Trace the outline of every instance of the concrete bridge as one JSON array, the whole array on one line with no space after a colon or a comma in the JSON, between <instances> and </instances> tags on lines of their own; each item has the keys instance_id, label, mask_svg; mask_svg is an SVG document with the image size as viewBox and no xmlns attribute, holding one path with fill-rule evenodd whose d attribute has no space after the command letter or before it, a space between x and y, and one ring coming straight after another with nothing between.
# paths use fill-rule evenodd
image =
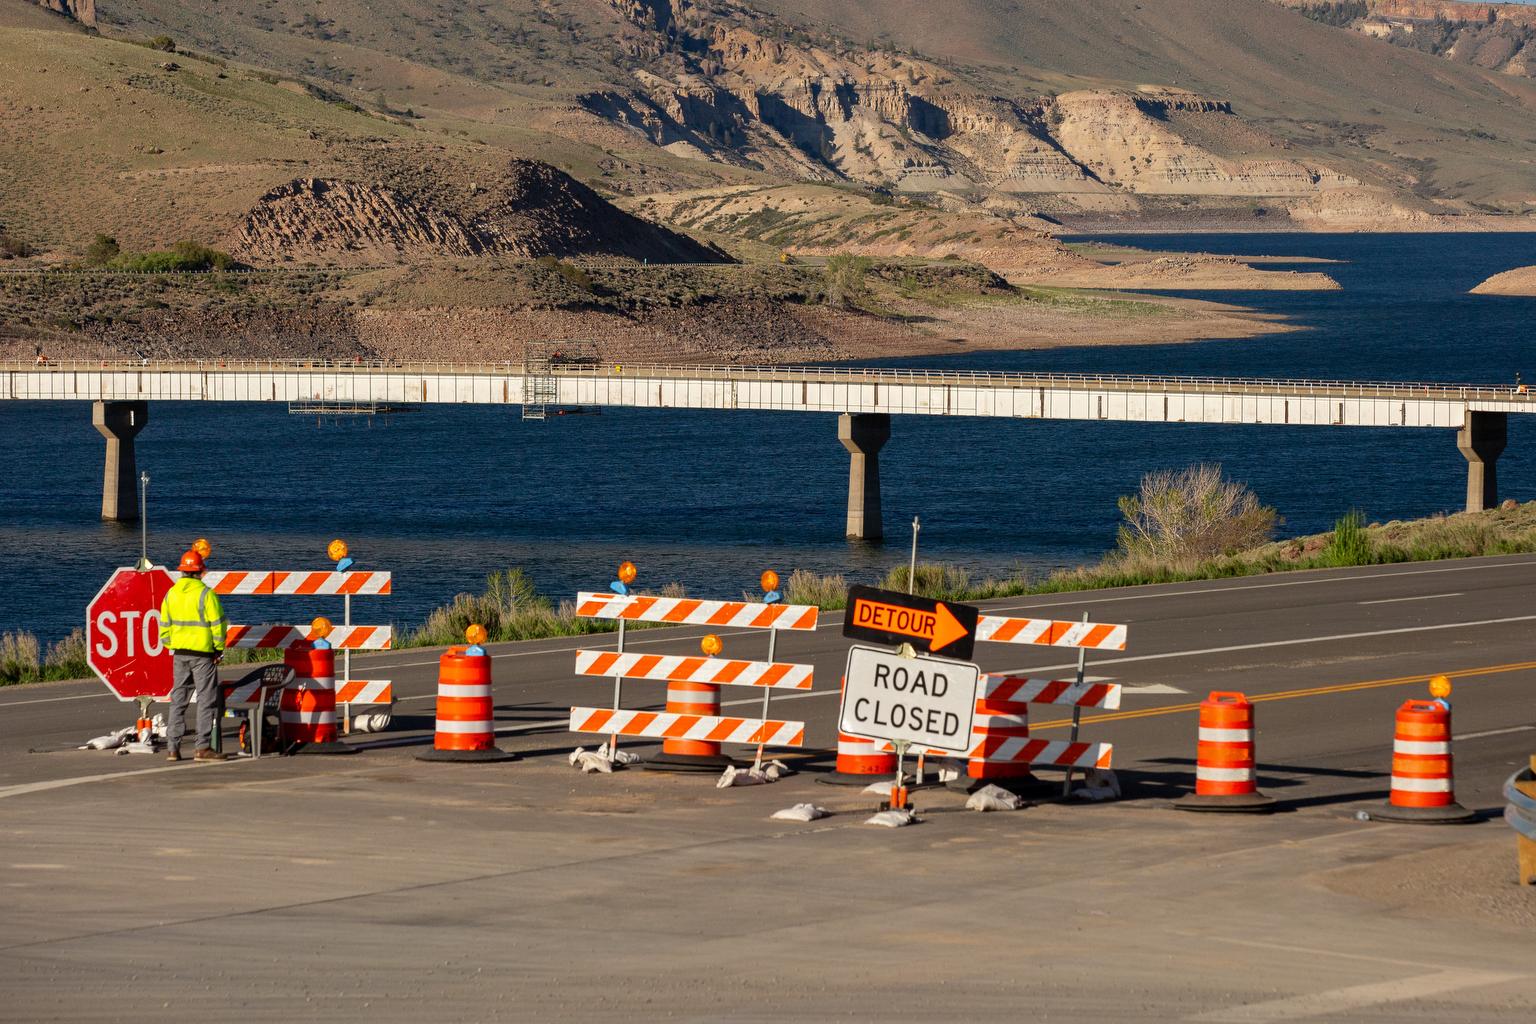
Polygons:
<instances>
[{"instance_id":1,"label":"concrete bridge","mask_svg":"<svg viewBox=\"0 0 1536 1024\"><path fill-rule=\"evenodd\" d=\"M1483 510L1497 502L1496 461L1506 445L1508 414L1536 414L1536 397L1514 387L1422 383L914 370L874 367L771 367L552 363L547 365L432 363L391 364L231 361L0 363L0 399L93 402L93 423L107 440L102 513L106 519L136 519L134 437L146 424L151 401L282 402L355 409L432 403L520 406L529 418L541 418L545 405L838 413L838 438L850 454L847 534L872 539L881 536L878 451L889 438L892 414L1113 421L1455 429L1458 447L1468 461L1467 511Z\"/></svg>"}]
</instances>

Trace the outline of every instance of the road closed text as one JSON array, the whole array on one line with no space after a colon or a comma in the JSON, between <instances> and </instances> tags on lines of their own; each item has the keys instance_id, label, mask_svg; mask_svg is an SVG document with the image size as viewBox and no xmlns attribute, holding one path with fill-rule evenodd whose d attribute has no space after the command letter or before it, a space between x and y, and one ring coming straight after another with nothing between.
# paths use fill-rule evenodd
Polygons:
<instances>
[{"instance_id":1,"label":"road closed text","mask_svg":"<svg viewBox=\"0 0 1536 1024\"><path fill-rule=\"evenodd\" d=\"M942 699L950 692L950 680L944 671L881 664L876 666L872 686L881 696L854 698L852 712L855 720L868 723L878 728L908 729L956 741L962 739L960 715L924 700L929 697ZM911 659L916 667L921 665L915 659Z\"/></svg>"},{"instance_id":2,"label":"road closed text","mask_svg":"<svg viewBox=\"0 0 1536 1024\"><path fill-rule=\"evenodd\" d=\"M925 657L902 657L891 652L856 646L850 652L840 727L844 733L960 752L969 750L979 671L972 664Z\"/></svg>"}]
</instances>

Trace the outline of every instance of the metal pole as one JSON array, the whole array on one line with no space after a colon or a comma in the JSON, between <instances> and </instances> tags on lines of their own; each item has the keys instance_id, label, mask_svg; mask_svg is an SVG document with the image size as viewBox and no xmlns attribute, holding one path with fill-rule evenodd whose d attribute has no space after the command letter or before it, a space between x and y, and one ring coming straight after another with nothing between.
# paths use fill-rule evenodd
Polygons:
<instances>
[{"instance_id":1,"label":"metal pole","mask_svg":"<svg viewBox=\"0 0 1536 1024\"><path fill-rule=\"evenodd\" d=\"M897 792L901 789L904 775L904 756L908 745L907 741L894 741L897 754L896 776L888 806L891 810L897 810L896 803Z\"/></svg>"},{"instance_id":2,"label":"metal pole","mask_svg":"<svg viewBox=\"0 0 1536 1024\"><path fill-rule=\"evenodd\" d=\"M766 725L769 715L772 687L763 687L762 719L764 723L762 735L763 738L758 747L753 771L761 771L766 738ZM774 627L769 629L768 654L768 663L774 663L776 655L776 640L778 629Z\"/></svg>"},{"instance_id":3,"label":"metal pole","mask_svg":"<svg viewBox=\"0 0 1536 1024\"><path fill-rule=\"evenodd\" d=\"M139 571L146 571L152 566L147 556L147 489L150 478L146 471L139 474L139 492L141 535L141 557L136 566Z\"/></svg>"},{"instance_id":4,"label":"metal pole","mask_svg":"<svg viewBox=\"0 0 1536 1024\"><path fill-rule=\"evenodd\" d=\"M350 682L350 648L343 648L343 686ZM344 626L351 627L351 594L347 592L344 596ZM344 728L345 734L350 735L351 728L350 723L350 701L343 704Z\"/></svg>"},{"instance_id":5,"label":"metal pole","mask_svg":"<svg viewBox=\"0 0 1536 1024\"><path fill-rule=\"evenodd\" d=\"M915 594L915 577L918 547L918 534L920 530L920 520L915 515L912 524L912 539L909 569L908 591L909 595Z\"/></svg>"},{"instance_id":6,"label":"metal pole","mask_svg":"<svg viewBox=\"0 0 1536 1024\"><path fill-rule=\"evenodd\" d=\"M1076 678L1077 689L1080 691L1084 683L1086 662L1086 648L1079 648ZM1081 705L1073 704L1072 723L1070 737L1070 742L1074 743L1078 742L1081 716ZM1069 799L1074 771L1070 764L1066 770L1062 793L1063 799ZM1082 620L1085 624L1088 620L1088 613L1084 612Z\"/></svg>"},{"instance_id":7,"label":"metal pole","mask_svg":"<svg viewBox=\"0 0 1536 1024\"><path fill-rule=\"evenodd\" d=\"M616 675L612 678L614 683L613 698L613 709L616 711L620 709L622 675ZM623 654L625 646L625 619L619 618L618 623L617 652ZM616 761L618 733L610 735L609 746L609 761Z\"/></svg>"}]
</instances>

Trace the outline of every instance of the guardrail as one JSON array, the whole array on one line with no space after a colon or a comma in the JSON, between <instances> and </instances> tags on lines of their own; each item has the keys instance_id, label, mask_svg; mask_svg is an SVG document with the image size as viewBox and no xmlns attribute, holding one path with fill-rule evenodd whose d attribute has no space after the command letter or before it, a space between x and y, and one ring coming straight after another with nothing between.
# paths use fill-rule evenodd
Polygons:
<instances>
[{"instance_id":1,"label":"guardrail","mask_svg":"<svg viewBox=\"0 0 1536 1024\"><path fill-rule=\"evenodd\" d=\"M584 364L555 362L547 372L554 377L586 379L622 379L626 378L954 386L1005 388L1038 387L1156 392L1311 395L1536 402L1536 395L1513 386L1423 382L1026 372L961 371L867 367L740 366L717 364ZM413 362L301 360L212 360L176 361L50 360L43 364L21 360L0 362L0 372L61 372L222 373L279 372L346 374L372 374L491 376L522 375L522 362Z\"/></svg>"}]
</instances>

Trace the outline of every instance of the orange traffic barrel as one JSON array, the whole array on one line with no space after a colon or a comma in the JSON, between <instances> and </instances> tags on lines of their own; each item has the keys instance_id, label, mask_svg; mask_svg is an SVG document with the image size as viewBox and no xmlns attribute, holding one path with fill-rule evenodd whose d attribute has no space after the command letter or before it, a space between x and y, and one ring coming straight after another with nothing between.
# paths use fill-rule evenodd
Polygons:
<instances>
[{"instance_id":1,"label":"orange traffic barrel","mask_svg":"<svg viewBox=\"0 0 1536 1024\"><path fill-rule=\"evenodd\" d=\"M661 754L646 758L642 765L647 769L662 771L680 771L719 772L728 766L735 766L736 762L722 754L720 742L707 740L664 738ZM685 681L673 680L668 682L666 710L669 714L693 715L718 718L720 712L720 689L718 685Z\"/></svg>"},{"instance_id":2,"label":"orange traffic barrel","mask_svg":"<svg viewBox=\"0 0 1536 1024\"><path fill-rule=\"evenodd\" d=\"M1018 749L1022 744L1009 741L1029 738L1028 702L979 697L975 703L972 732L973 749L966 761L965 774L950 783L948 788L969 792L991 785L1018 792L1040 787L1040 781L1031 773L1031 762L1003 754L1006 748Z\"/></svg>"},{"instance_id":3,"label":"orange traffic barrel","mask_svg":"<svg viewBox=\"0 0 1536 1024\"><path fill-rule=\"evenodd\" d=\"M1197 749L1196 786L1194 794L1174 802L1173 806L1182 810L1261 813L1273 810L1275 801L1256 789L1253 704L1240 692L1213 692L1200 704Z\"/></svg>"},{"instance_id":4,"label":"orange traffic barrel","mask_svg":"<svg viewBox=\"0 0 1536 1024\"><path fill-rule=\"evenodd\" d=\"M896 770L897 758L894 752L881 750L881 741L851 736L838 731L835 771L817 776L816 781L832 785L865 786L882 778L892 778ZM847 683L844 677L843 686Z\"/></svg>"},{"instance_id":5,"label":"orange traffic barrel","mask_svg":"<svg viewBox=\"0 0 1536 1024\"><path fill-rule=\"evenodd\" d=\"M495 744L491 667L491 658L479 647L461 646L449 647L440 658L433 749L417 755L417 759L426 761L499 762L519 759L516 754L499 749Z\"/></svg>"},{"instance_id":6,"label":"orange traffic barrel","mask_svg":"<svg viewBox=\"0 0 1536 1024\"><path fill-rule=\"evenodd\" d=\"M1455 802L1451 745L1451 713L1448 705L1436 700L1408 700L1396 711L1389 801L1382 808L1368 812L1372 820L1407 823L1464 823L1476 820L1476 813Z\"/></svg>"},{"instance_id":7,"label":"orange traffic barrel","mask_svg":"<svg viewBox=\"0 0 1536 1024\"><path fill-rule=\"evenodd\" d=\"M335 650L323 641L318 644L307 642L284 650L284 665L293 670L293 680L281 691L279 711L281 746L290 753L334 754L354 754L356 748L340 742L336 719L335 690Z\"/></svg>"}]
</instances>

